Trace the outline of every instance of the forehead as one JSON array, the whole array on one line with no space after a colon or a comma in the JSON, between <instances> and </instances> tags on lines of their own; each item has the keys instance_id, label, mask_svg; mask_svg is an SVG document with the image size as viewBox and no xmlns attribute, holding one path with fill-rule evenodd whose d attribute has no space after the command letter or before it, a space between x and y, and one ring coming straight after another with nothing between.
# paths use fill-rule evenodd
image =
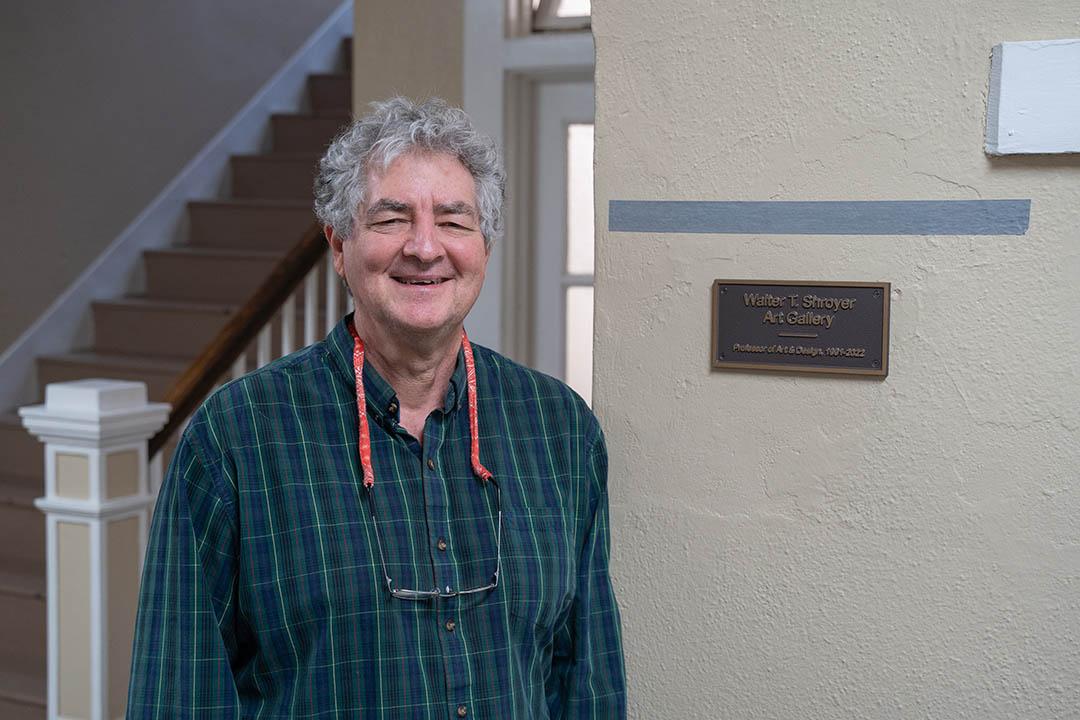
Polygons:
<instances>
[{"instance_id":1,"label":"forehead","mask_svg":"<svg viewBox=\"0 0 1080 720\"><path fill-rule=\"evenodd\" d=\"M369 205L380 200L397 200L411 204L428 200L440 203L453 202L465 202L475 205L475 180L465 166L454 156L447 153L413 150L397 156L386 168L373 167L368 173L368 181L365 205Z\"/></svg>"}]
</instances>

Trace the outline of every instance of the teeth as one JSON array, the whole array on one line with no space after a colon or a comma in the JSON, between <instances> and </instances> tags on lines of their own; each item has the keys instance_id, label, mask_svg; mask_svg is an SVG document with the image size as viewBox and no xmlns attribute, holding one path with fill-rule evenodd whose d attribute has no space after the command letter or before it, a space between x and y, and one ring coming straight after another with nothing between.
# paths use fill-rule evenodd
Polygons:
<instances>
[{"instance_id":1,"label":"teeth","mask_svg":"<svg viewBox=\"0 0 1080 720\"><path fill-rule=\"evenodd\" d=\"M442 280L398 280L404 284L417 285L429 285L438 284Z\"/></svg>"}]
</instances>

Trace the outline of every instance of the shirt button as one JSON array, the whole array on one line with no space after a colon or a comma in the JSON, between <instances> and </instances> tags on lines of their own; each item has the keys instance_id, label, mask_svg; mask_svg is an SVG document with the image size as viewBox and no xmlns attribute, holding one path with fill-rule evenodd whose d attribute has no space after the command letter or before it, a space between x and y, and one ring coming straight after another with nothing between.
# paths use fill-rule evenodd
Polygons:
<instances>
[{"instance_id":1,"label":"shirt button","mask_svg":"<svg viewBox=\"0 0 1080 720\"><path fill-rule=\"evenodd\" d=\"M439 538L437 541L437 549L440 551L446 551L447 547L447 541L443 538Z\"/></svg>"},{"instance_id":2,"label":"shirt button","mask_svg":"<svg viewBox=\"0 0 1080 720\"><path fill-rule=\"evenodd\" d=\"M448 619L445 624L445 627L448 632L453 632L456 627L456 622L452 619Z\"/></svg>"},{"instance_id":3,"label":"shirt button","mask_svg":"<svg viewBox=\"0 0 1080 720\"><path fill-rule=\"evenodd\" d=\"M468 711L466 705L459 705L457 709L457 713L458 717L463 718L467 717Z\"/></svg>"},{"instance_id":4,"label":"shirt button","mask_svg":"<svg viewBox=\"0 0 1080 720\"><path fill-rule=\"evenodd\" d=\"M429 458L427 461L427 466L429 470L434 470L435 468L435 464L433 460L434 459Z\"/></svg>"}]
</instances>

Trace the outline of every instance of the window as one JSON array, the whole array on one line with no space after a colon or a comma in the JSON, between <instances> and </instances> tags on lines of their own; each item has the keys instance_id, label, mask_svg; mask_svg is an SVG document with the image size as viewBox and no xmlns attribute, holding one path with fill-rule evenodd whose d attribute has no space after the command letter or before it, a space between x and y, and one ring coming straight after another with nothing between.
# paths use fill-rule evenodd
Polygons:
<instances>
[{"instance_id":1,"label":"window","mask_svg":"<svg viewBox=\"0 0 1080 720\"><path fill-rule=\"evenodd\" d=\"M537 97L535 211L534 251L531 264L534 296L532 363L537 369L563 380L591 404L592 385L594 240L593 175L593 87L590 81L551 81L540 84Z\"/></svg>"},{"instance_id":2,"label":"window","mask_svg":"<svg viewBox=\"0 0 1080 720\"><path fill-rule=\"evenodd\" d=\"M584 30L590 28L591 20L591 0L532 0L533 12L532 28L534 32L569 30Z\"/></svg>"},{"instance_id":3,"label":"window","mask_svg":"<svg viewBox=\"0 0 1080 720\"><path fill-rule=\"evenodd\" d=\"M566 261L562 284L565 294L565 380L591 405L592 373L593 322L594 219L593 210L593 124L572 123L567 126L567 196Z\"/></svg>"}]
</instances>

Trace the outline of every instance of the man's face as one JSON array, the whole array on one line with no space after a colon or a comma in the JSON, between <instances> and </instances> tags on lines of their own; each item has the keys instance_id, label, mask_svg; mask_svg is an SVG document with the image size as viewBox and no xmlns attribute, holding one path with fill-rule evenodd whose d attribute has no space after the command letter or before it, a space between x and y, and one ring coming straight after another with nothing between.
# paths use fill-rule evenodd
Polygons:
<instances>
[{"instance_id":1,"label":"man's face","mask_svg":"<svg viewBox=\"0 0 1080 720\"><path fill-rule=\"evenodd\" d=\"M459 333L463 320L475 302L482 287L489 254L480 231L474 179L458 159L448 154L414 151L398 157L382 172L370 173L367 192L350 239L331 238L335 271L347 280L355 301L358 331L385 335L396 334L419 339L440 340L450 333Z\"/></svg>"}]
</instances>

